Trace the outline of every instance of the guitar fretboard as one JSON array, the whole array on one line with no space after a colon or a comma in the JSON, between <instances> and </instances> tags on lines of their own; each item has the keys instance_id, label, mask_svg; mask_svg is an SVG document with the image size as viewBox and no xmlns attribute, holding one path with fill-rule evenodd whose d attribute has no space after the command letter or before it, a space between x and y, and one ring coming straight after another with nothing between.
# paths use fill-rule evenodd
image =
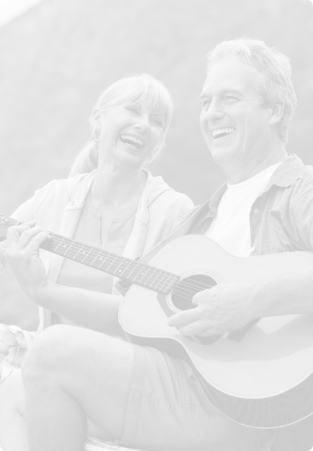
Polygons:
<instances>
[{"instance_id":1,"label":"guitar fretboard","mask_svg":"<svg viewBox=\"0 0 313 451\"><path fill-rule=\"evenodd\" d=\"M146 265L113 253L108 252L62 236L48 232L51 238L45 243L41 247L46 250L85 265L102 271L108 273L121 279L127 280L158 292L164 294L168 293L179 281L180 277L174 274L152 266Z\"/></svg>"}]
</instances>

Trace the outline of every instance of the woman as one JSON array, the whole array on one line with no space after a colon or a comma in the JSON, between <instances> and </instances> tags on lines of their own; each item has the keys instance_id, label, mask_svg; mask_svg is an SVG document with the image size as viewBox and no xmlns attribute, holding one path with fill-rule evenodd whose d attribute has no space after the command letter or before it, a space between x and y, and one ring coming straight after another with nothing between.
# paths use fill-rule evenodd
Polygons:
<instances>
[{"instance_id":1,"label":"woman","mask_svg":"<svg viewBox=\"0 0 313 451\"><path fill-rule=\"evenodd\" d=\"M22 222L36 221L37 227L22 226L14 231L15 235L21 233L20 243L32 245L33 240L45 240L47 236L39 231L38 227L66 236L90 245L134 259L139 257L170 233L193 208L193 204L188 197L173 190L159 177L153 177L145 167L157 158L164 145L172 114L172 102L164 85L148 74L128 76L113 84L102 93L91 116L92 138L74 162L69 179L53 181L35 193L33 197L18 208L12 216ZM18 275L19 281L25 291L40 307L40 331L52 324L73 324L116 335L120 333L117 315L120 298L114 287L116 281L109 275L45 251L40 251L41 262L38 258L38 276L41 281L41 289L34 292L32 283L24 276L27 272L23 265L18 246L11 246L6 258ZM28 450L23 419L23 393L18 375L9 377L0 387L0 445L7 451Z\"/></svg>"}]
</instances>

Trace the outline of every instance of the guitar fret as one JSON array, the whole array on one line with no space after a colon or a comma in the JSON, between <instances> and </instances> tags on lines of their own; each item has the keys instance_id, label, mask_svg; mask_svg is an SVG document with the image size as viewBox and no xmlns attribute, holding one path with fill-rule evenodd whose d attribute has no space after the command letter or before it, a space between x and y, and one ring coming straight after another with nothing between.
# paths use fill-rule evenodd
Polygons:
<instances>
[{"instance_id":1,"label":"guitar fret","mask_svg":"<svg viewBox=\"0 0 313 451\"><path fill-rule=\"evenodd\" d=\"M108 254L107 258L103 261L99 267L100 270L101 267L106 261L109 257L113 257L113 261L111 262L110 262L109 266L106 267L106 270L109 270L110 266L112 266L112 265L114 262L116 257L112 256L114 255L109 253Z\"/></svg>"},{"instance_id":2,"label":"guitar fret","mask_svg":"<svg viewBox=\"0 0 313 451\"><path fill-rule=\"evenodd\" d=\"M164 274L161 278L160 280L160 273L157 273L155 278L151 284L151 286L154 290L159 291L158 289L160 282L165 276ZM162 291L161 289L160 291Z\"/></svg>"},{"instance_id":3,"label":"guitar fret","mask_svg":"<svg viewBox=\"0 0 313 451\"><path fill-rule=\"evenodd\" d=\"M53 237L46 245L45 248L47 249L51 248L52 252L65 256L72 246L73 244L71 241L66 238L62 239L61 241ZM51 247L54 246L56 247Z\"/></svg>"},{"instance_id":4,"label":"guitar fret","mask_svg":"<svg viewBox=\"0 0 313 451\"><path fill-rule=\"evenodd\" d=\"M174 274L162 270L118 255L109 253L100 249L95 248L91 246L54 233L49 231L45 231L51 238L40 246L40 247L50 252L78 262L118 277L155 290L164 293L168 292L180 278ZM20 225L21 223L9 218L0 217L0 223L6 225L13 221L14 225Z\"/></svg>"},{"instance_id":5,"label":"guitar fret","mask_svg":"<svg viewBox=\"0 0 313 451\"><path fill-rule=\"evenodd\" d=\"M154 267L146 267L139 262L133 261L114 254L108 253L104 251L99 252L92 247L82 244L79 245L79 249L73 248L75 244L70 240L65 238L61 239L54 237L51 248L55 252L62 255L87 265L125 279L154 290L165 293L168 292L179 278L172 274Z\"/></svg>"},{"instance_id":6,"label":"guitar fret","mask_svg":"<svg viewBox=\"0 0 313 451\"><path fill-rule=\"evenodd\" d=\"M112 256L113 255L109 253L104 251L99 251L98 249L92 248L92 250L95 254L95 257L90 261L89 265L92 266L97 269L100 269L102 265L106 262L106 260ZM100 266L96 266L96 263L99 263L100 261Z\"/></svg>"},{"instance_id":7,"label":"guitar fret","mask_svg":"<svg viewBox=\"0 0 313 451\"><path fill-rule=\"evenodd\" d=\"M71 246L72 248L73 244L72 242L71 245L70 243L66 250L64 254L62 255L65 256L70 250L71 252ZM66 248L66 245L65 246Z\"/></svg>"},{"instance_id":8,"label":"guitar fret","mask_svg":"<svg viewBox=\"0 0 313 451\"><path fill-rule=\"evenodd\" d=\"M50 232L49 231L50 239L41 247L56 254L57 254L110 274L146 287L162 293L167 293L179 279L179 277L155 267L149 266L133 260L95 248L93 247Z\"/></svg>"},{"instance_id":9,"label":"guitar fret","mask_svg":"<svg viewBox=\"0 0 313 451\"><path fill-rule=\"evenodd\" d=\"M154 283L155 279L151 282L151 278L154 276L157 277L157 276L156 272L159 270L156 268L152 268L149 270L151 271L147 270L145 271L147 272L143 273L143 277L140 279L135 281L144 285L145 286L147 286L152 287L153 283ZM143 281L144 277L148 275L149 276L148 279ZM149 274L150 272L150 276ZM152 272L151 270L152 269Z\"/></svg>"},{"instance_id":10,"label":"guitar fret","mask_svg":"<svg viewBox=\"0 0 313 451\"><path fill-rule=\"evenodd\" d=\"M92 247L81 262L83 263L89 255L92 250Z\"/></svg>"},{"instance_id":11,"label":"guitar fret","mask_svg":"<svg viewBox=\"0 0 313 451\"><path fill-rule=\"evenodd\" d=\"M144 266L140 264L140 265L136 262L134 261L130 261L132 262L128 266L123 272L120 276L120 277L128 279L132 281L134 281L135 277L137 277L137 275L133 276L133 273L136 269L137 271L139 267L143 267ZM130 268L131 270L129 274L127 275L123 274L125 273L127 269L128 269ZM131 268L131 264L132 264L133 264L133 268Z\"/></svg>"},{"instance_id":12,"label":"guitar fret","mask_svg":"<svg viewBox=\"0 0 313 451\"><path fill-rule=\"evenodd\" d=\"M73 259L76 261L78 261L82 263L83 263L86 256L86 252L84 251L84 247L86 246L84 246L80 247L80 248L75 255Z\"/></svg>"},{"instance_id":13,"label":"guitar fret","mask_svg":"<svg viewBox=\"0 0 313 451\"><path fill-rule=\"evenodd\" d=\"M118 276L121 277L121 276L124 271L125 270L120 269L120 268L124 263L125 265L125 261L122 260L121 262L114 271L115 276L118 272L119 273Z\"/></svg>"},{"instance_id":14,"label":"guitar fret","mask_svg":"<svg viewBox=\"0 0 313 451\"><path fill-rule=\"evenodd\" d=\"M63 241L62 239L57 245L56 248L53 249L53 252L57 252L58 249L61 245Z\"/></svg>"},{"instance_id":15,"label":"guitar fret","mask_svg":"<svg viewBox=\"0 0 313 451\"><path fill-rule=\"evenodd\" d=\"M179 281L180 277L172 274L168 274L167 272L165 280L161 286L159 287L158 287L157 291L159 291L159 290L166 293L172 289L175 284Z\"/></svg>"},{"instance_id":16,"label":"guitar fret","mask_svg":"<svg viewBox=\"0 0 313 451\"><path fill-rule=\"evenodd\" d=\"M158 276L156 280L155 279L155 283L154 287L157 288L162 281L163 281L163 285L164 283L163 279L164 279L165 276L166 278L166 274L161 275L163 274L161 273L162 274L158 274Z\"/></svg>"},{"instance_id":17,"label":"guitar fret","mask_svg":"<svg viewBox=\"0 0 313 451\"><path fill-rule=\"evenodd\" d=\"M150 288L152 284L151 282L151 278L157 270L157 268L146 268L142 267L140 271L140 273L138 273L134 279L134 281L142 285Z\"/></svg>"},{"instance_id":18,"label":"guitar fret","mask_svg":"<svg viewBox=\"0 0 313 451\"><path fill-rule=\"evenodd\" d=\"M102 259L98 256L100 255L99 252L98 253L95 249L96 254L95 258L91 261L90 265L93 266L93 265L97 260L98 259Z\"/></svg>"},{"instance_id":19,"label":"guitar fret","mask_svg":"<svg viewBox=\"0 0 313 451\"><path fill-rule=\"evenodd\" d=\"M100 263L100 265L95 268L100 269L101 269L102 265L106 262L107 258L111 255L110 254L106 254L106 256L103 255L105 254L101 252L97 257L97 263L101 262Z\"/></svg>"}]
</instances>

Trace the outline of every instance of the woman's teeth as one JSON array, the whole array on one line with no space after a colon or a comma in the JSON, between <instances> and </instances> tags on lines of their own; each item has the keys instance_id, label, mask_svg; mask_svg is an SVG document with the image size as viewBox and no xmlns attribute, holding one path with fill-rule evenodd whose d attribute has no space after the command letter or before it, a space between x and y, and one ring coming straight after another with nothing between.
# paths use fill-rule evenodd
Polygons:
<instances>
[{"instance_id":1,"label":"woman's teeth","mask_svg":"<svg viewBox=\"0 0 313 451\"><path fill-rule=\"evenodd\" d=\"M135 148L138 149L142 147L143 145L143 141L140 139L134 136L130 135L122 135L121 137L121 141L126 144L131 148Z\"/></svg>"}]
</instances>

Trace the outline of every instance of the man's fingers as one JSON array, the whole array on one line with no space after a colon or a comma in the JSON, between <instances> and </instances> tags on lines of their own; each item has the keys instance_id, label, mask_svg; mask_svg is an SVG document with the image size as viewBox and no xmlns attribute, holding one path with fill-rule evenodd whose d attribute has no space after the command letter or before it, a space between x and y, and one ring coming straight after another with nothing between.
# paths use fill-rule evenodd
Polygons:
<instances>
[{"instance_id":1,"label":"man's fingers","mask_svg":"<svg viewBox=\"0 0 313 451\"><path fill-rule=\"evenodd\" d=\"M216 285L212 287L199 292L195 294L192 300L192 303L196 305L199 305L203 303L207 303L216 297L216 290L220 289L219 288L219 285Z\"/></svg>"},{"instance_id":2,"label":"man's fingers","mask_svg":"<svg viewBox=\"0 0 313 451\"><path fill-rule=\"evenodd\" d=\"M188 324L201 318L201 313L198 308L193 308L195 309L191 309L184 311L180 312L172 316L168 319L168 325L170 326L179 328L180 327Z\"/></svg>"},{"instance_id":3,"label":"man's fingers","mask_svg":"<svg viewBox=\"0 0 313 451\"><path fill-rule=\"evenodd\" d=\"M179 332L183 335L187 336L200 335L210 335L210 330L206 321L199 319L185 326L183 326L179 328Z\"/></svg>"}]
</instances>

